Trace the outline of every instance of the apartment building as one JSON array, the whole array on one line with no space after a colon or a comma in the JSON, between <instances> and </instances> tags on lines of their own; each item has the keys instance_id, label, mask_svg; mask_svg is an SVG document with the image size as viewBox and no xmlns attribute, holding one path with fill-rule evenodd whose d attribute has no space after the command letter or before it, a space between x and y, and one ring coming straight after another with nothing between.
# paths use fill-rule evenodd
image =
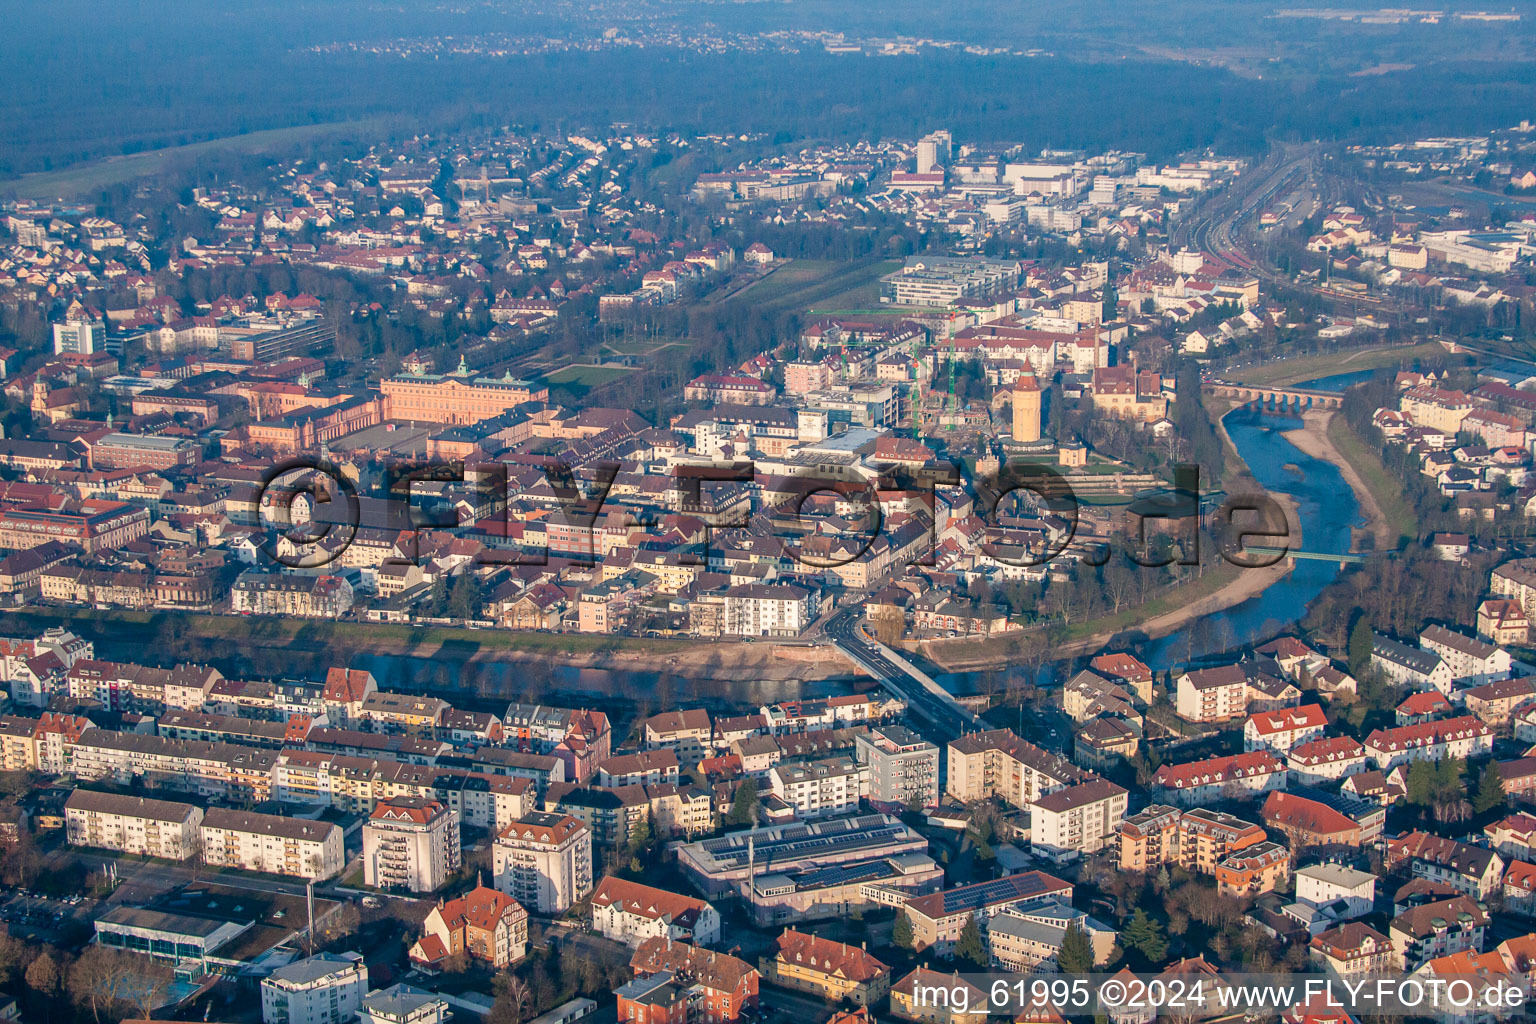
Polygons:
<instances>
[{"instance_id":1,"label":"apartment building","mask_svg":"<svg viewBox=\"0 0 1536 1024\"><path fill-rule=\"evenodd\" d=\"M76 789L65 802L66 837L70 845L95 847L126 853L181 861L195 857L199 840L199 829L204 813L201 808L186 803Z\"/></svg>"},{"instance_id":2,"label":"apartment building","mask_svg":"<svg viewBox=\"0 0 1536 1024\"><path fill-rule=\"evenodd\" d=\"M712 743L712 725L707 711L701 708L664 712L646 719L643 726L643 741L645 750L669 748L675 753L680 764L685 768L692 768L705 756Z\"/></svg>"},{"instance_id":3,"label":"apartment building","mask_svg":"<svg viewBox=\"0 0 1536 1024\"><path fill-rule=\"evenodd\" d=\"M586 824L573 816L544 812L534 812L509 826L497 836L493 850L494 883L496 888L512 897L535 913L553 915L562 913L593 890L593 864L591 831Z\"/></svg>"},{"instance_id":4,"label":"apartment building","mask_svg":"<svg viewBox=\"0 0 1536 1024\"><path fill-rule=\"evenodd\" d=\"M343 577L332 575L294 575L247 570L237 579L230 592L231 610L238 614L273 615L296 617L336 619L345 614L354 605L353 587Z\"/></svg>"},{"instance_id":5,"label":"apartment building","mask_svg":"<svg viewBox=\"0 0 1536 1024\"><path fill-rule=\"evenodd\" d=\"M1304 786L1315 786L1339 781L1351 775L1362 773L1369 769L1363 745L1351 737L1328 737L1301 743L1290 749L1286 757L1289 782Z\"/></svg>"},{"instance_id":6,"label":"apartment building","mask_svg":"<svg viewBox=\"0 0 1536 1024\"><path fill-rule=\"evenodd\" d=\"M1391 921L1389 932L1395 952L1405 971L1413 972L1431 960L1469 950L1477 952L1482 949L1483 939L1489 920L1483 907L1471 897L1462 895L1409 908L1401 912Z\"/></svg>"},{"instance_id":7,"label":"apartment building","mask_svg":"<svg viewBox=\"0 0 1536 1024\"><path fill-rule=\"evenodd\" d=\"M748 963L731 955L664 938L646 939L631 957L630 966L637 978L617 990L619 1020L652 1024L659 1019L667 1024L696 1021L708 1024L732 1024L758 1009L760 973Z\"/></svg>"},{"instance_id":8,"label":"apartment building","mask_svg":"<svg viewBox=\"0 0 1536 1024\"><path fill-rule=\"evenodd\" d=\"M1244 722L1244 747L1245 751L1266 750L1281 755L1304 743L1322 737L1327 727L1327 719L1323 708L1317 704L1256 712Z\"/></svg>"},{"instance_id":9,"label":"apartment building","mask_svg":"<svg viewBox=\"0 0 1536 1024\"><path fill-rule=\"evenodd\" d=\"M1374 906L1377 875L1335 863L1324 863L1301 868L1295 872L1295 892L1297 899L1317 907L1342 902L1345 909L1344 916L1363 916L1370 913Z\"/></svg>"},{"instance_id":10,"label":"apartment building","mask_svg":"<svg viewBox=\"0 0 1536 1024\"><path fill-rule=\"evenodd\" d=\"M772 955L764 954L759 963L762 977L782 987L811 994L830 1003L852 1002L856 1006L867 1007L875 1005L888 994L891 980L890 968L861 947L793 930L786 930L777 937Z\"/></svg>"},{"instance_id":11,"label":"apartment building","mask_svg":"<svg viewBox=\"0 0 1536 1024\"><path fill-rule=\"evenodd\" d=\"M799 636L815 619L821 606L813 590L790 584L740 584L724 590L724 633L737 636Z\"/></svg>"},{"instance_id":12,"label":"apartment building","mask_svg":"<svg viewBox=\"0 0 1536 1024\"><path fill-rule=\"evenodd\" d=\"M706 946L719 941L721 925L719 913L706 901L609 875L598 885L591 899L592 929L610 939L636 948L647 939L659 937Z\"/></svg>"},{"instance_id":13,"label":"apartment building","mask_svg":"<svg viewBox=\"0 0 1536 1024\"><path fill-rule=\"evenodd\" d=\"M1341 978L1350 978L1361 975L1374 975L1402 969L1402 959L1394 945L1392 938L1361 922L1352 921L1327 930L1312 938L1309 945L1309 956L1312 962L1325 972Z\"/></svg>"},{"instance_id":14,"label":"apartment building","mask_svg":"<svg viewBox=\"0 0 1536 1024\"><path fill-rule=\"evenodd\" d=\"M1152 783L1157 794L1180 807L1191 808L1219 800L1250 798L1282 787L1287 779L1284 765L1270 752L1261 750L1237 755L1221 756L1184 764L1159 766Z\"/></svg>"},{"instance_id":15,"label":"apartment building","mask_svg":"<svg viewBox=\"0 0 1536 1024\"><path fill-rule=\"evenodd\" d=\"M1107 780L1097 778L1046 794L1031 805L1031 849L1060 863L1100 850L1113 840L1116 827L1124 816L1128 806L1128 791Z\"/></svg>"},{"instance_id":16,"label":"apartment building","mask_svg":"<svg viewBox=\"0 0 1536 1024\"><path fill-rule=\"evenodd\" d=\"M1145 873L1177 859L1180 843L1178 828L1181 812L1178 808L1166 805L1155 804L1122 819L1116 829L1119 870L1123 872Z\"/></svg>"},{"instance_id":17,"label":"apartment building","mask_svg":"<svg viewBox=\"0 0 1536 1024\"><path fill-rule=\"evenodd\" d=\"M213 807L205 812L200 829L202 860L210 866L234 868L318 880L334 877L346 864L342 828L332 823Z\"/></svg>"},{"instance_id":18,"label":"apartment building","mask_svg":"<svg viewBox=\"0 0 1536 1024\"><path fill-rule=\"evenodd\" d=\"M1175 711L1180 717L1192 722L1224 722L1244 715L1247 708L1247 678L1242 666L1226 665L1185 672L1178 677L1175 684Z\"/></svg>"},{"instance_id":19,"label":"apartment building","mask_svg":"<svg viewBox=\"0 0 1536 1024\"><path fill-rule=\"evenodd\" d=\"M423 695L396 693L376 690L367 694L362 701L358 716L362 728L376 732L432 736L450 707L447 701L440 698Z\"/></svg>"},{"instance_id":20,"label":"apartment building","mask_svg":"<svg viewBox=\"0 0 1536 1024\"><path fill-rule=\"evenodd\" d=\"M769 771L770 790L792 808L799 818L813 818L856 811L862 799L869 793L869 767L847 758L829 758L806 763L778 764Z\"/></svg>"},{"instance_id":21,"label":"apartment building","mask_svg":"<svg viewBox=\"0 0 1536 1024\"><path fill-rule=\"evenodd\" d=\"M367 968L360 953L340 954L322 953L278 967L263 979L260 986L263 1024L352 1024L368 990Z\"/></svg>"},{"instance_id":22,"label":"apartment building","mask_svg":"<svg viewBox=\"0 0 1536 1024\"><path fill-rule=\"evenodd\" d=\"M1492 751L1492 730L1475 716L1468 715L1385 729L1377 729L1370 733L1363 744L1366 755L1385 773L1398 765L1420 760L1438 762L1452 758L1467 759L1490 755Z\"/></svg>"},{"instance_id":23,"label":"apartment building","mask_svg":"<svg viewBox=\"0 0 1536 1024\"><path fill-rule=\"evenodd\" d=\"M996 797L1020 807L1028 806L1046 794L1089 780L1092 776L1064 759L1025 741L1008 729L996 729L967 734L948 744L946 793L961 804Z\"/></svg>"},{"instance_id":24,"label":"apartment building","mask_svg":"<svg viewBox=\"0 0 1536 1024\"><path fill-rule=\"evenodd\" d=\"M664 783L677 784L680 779L681 768L677 754L670 747L613 756L602 762L598 770L598 784L604 787L617 787L637 785L652 785Z\"/></svg>"},{"instance_id":25,"label":"apartment building","mask_svg":"<svg viewBox=\"0 0 1536 1024\"><path fill-rule=\"evenodd\" d=\"M937 806L939 799L939 749L908 728L898 725L881 725L855 736L855 757L869 769L868 798L877 809L888 810L911 806L928 807Z\"/></svg>"},{"instance_id":26,"label":"apartment building","mask_svg":"<svg viewBox=\"0 0 1536 1024\"><path fill-rule=\"evenodd\" d=\"M445 884L449 876L460 868L462 851L459 815L438 801L418 797L398 797L377 802L363 829L364 884L380 888L401 889L413 892L432 892Z\"/></svg>"},{"instance_id":27,"label":"apartment building","mask_svg":"<svg viewBox=\"0 0 1536 1024\"><path fill-rule=\"evenodd\" d=\"M1436 835L1415 830L1387 842L1384 865L1389 869L1406 860L1413 876L1448 885L1477 900L1485 900L1499 885L1503 877L1505 863L1498 853L1492 850L1462 843Z\"/></svg>"},{"instance_id":28,"label":"apartment building","mask_svg":"<svg viewBox=\"0 0 1536 1024\"><path fill-rule=\"evenodd\" d=\"M1439 625L1430 625L1420 635L1420 645L1422 649L1438 655L1446 665L1453 679L1484 683L1504 678L1511 672L1512 660L1509 653L1486 641L1456 632Z\"/></svg>"},{"instance_id":29,"label":"apartment building","mask_svg":"<svg viewBox=\"0 0 1536 1024\"><path fill-rule=\"evenodd\" d=\"M1213 873L1219 894L1241 898L1248 898L1272 891L1281 886L1290 874L1291 858L1289 850L1274 842L1264 841L1230 855L1217 864Z\"/></svg>"}]
</instances>

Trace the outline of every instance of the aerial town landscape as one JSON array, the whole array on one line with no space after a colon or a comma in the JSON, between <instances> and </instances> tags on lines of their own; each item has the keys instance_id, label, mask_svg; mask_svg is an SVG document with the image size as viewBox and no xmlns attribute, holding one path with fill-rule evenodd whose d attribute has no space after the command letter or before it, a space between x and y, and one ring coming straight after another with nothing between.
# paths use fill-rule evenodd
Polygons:
<instances>
[{"instance_id":1,"label":"aerial town landscape","mask_svg":"<svg viewBox=\"0 0 1536 1024\"><path fill-rule=\"evenodd\" d=\"M1040 27L1000 26L991 0L964 0L947 14L708 2L315 5L252 0L220 14L175 0L163 26L82 1L17 15L16 67L54 72L82 14L101 18L100 86L7 81L0 181L0 1021L249 1024L873 1024L887 1022L1374 1024L1394 1017L1479 1024L1525 1016L1536 972L1536 10L1283 8L1240 0L1144 0L1100 27L1085 0L1059 0ZM163 55L195 41L198 56L173 70ZM1219 39L1194 20L1230 15Z\"/></svg>"}]
</instances>

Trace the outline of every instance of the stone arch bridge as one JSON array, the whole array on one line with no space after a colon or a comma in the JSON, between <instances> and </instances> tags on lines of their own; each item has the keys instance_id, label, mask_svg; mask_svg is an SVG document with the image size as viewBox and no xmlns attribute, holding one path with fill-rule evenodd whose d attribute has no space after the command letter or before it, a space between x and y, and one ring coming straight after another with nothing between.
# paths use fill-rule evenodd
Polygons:
<instances>
[{"instance_id":1,"label":"stone arch bridge","mask_svg":"<svg viewBox=\"0 0 1536 1024\"><path fill-rule=\"evenodd\" d=\"M1295 387L1271 387L1214 381L1209 381L1202 384L1202 389L1208 394L1245 403L1258 403L1265 407L1308 409L1341 409L1343 397L1340 393Z\"/></svg>"}]
</instances>

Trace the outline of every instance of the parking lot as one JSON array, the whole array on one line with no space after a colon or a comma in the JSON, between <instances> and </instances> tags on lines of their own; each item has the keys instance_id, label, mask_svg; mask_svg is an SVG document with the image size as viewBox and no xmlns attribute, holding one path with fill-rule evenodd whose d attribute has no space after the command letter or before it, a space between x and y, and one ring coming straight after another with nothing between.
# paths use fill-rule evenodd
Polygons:
<instances>
[{"instance_id":1,"label":"parking lot","mask_svg":"<svg viewBox=\"0 0 1536 1024\"><path fill-rule=\"evenodd\" d=\"M89 922L99 901L77 894L59 898L25 890L11 893L0 905L0 919L13 935L23 938L53 938L77 923L83 924Z\"/></svg>"}]
</instances>

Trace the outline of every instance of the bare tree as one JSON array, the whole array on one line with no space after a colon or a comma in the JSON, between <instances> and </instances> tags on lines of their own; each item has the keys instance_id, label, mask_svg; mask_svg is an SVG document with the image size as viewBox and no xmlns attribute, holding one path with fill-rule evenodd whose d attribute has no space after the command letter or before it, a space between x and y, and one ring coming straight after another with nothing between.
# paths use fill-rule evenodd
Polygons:
<instances>
[{"instance_id":1,"label":"bare tree","mask_svg":"<svg viewBox=\"0 0 1536 1024\"><path fill-rule=\"evenodd\" d=\"M67 985L70 996L76 1005L90 1008L93 1019L100 1024L104 1012L112 1017L115 1008L125 1001L125 991L134 975L133 957L100 945L90 945L71 966L67 978Z\"/></svg>"}]
</instances>

